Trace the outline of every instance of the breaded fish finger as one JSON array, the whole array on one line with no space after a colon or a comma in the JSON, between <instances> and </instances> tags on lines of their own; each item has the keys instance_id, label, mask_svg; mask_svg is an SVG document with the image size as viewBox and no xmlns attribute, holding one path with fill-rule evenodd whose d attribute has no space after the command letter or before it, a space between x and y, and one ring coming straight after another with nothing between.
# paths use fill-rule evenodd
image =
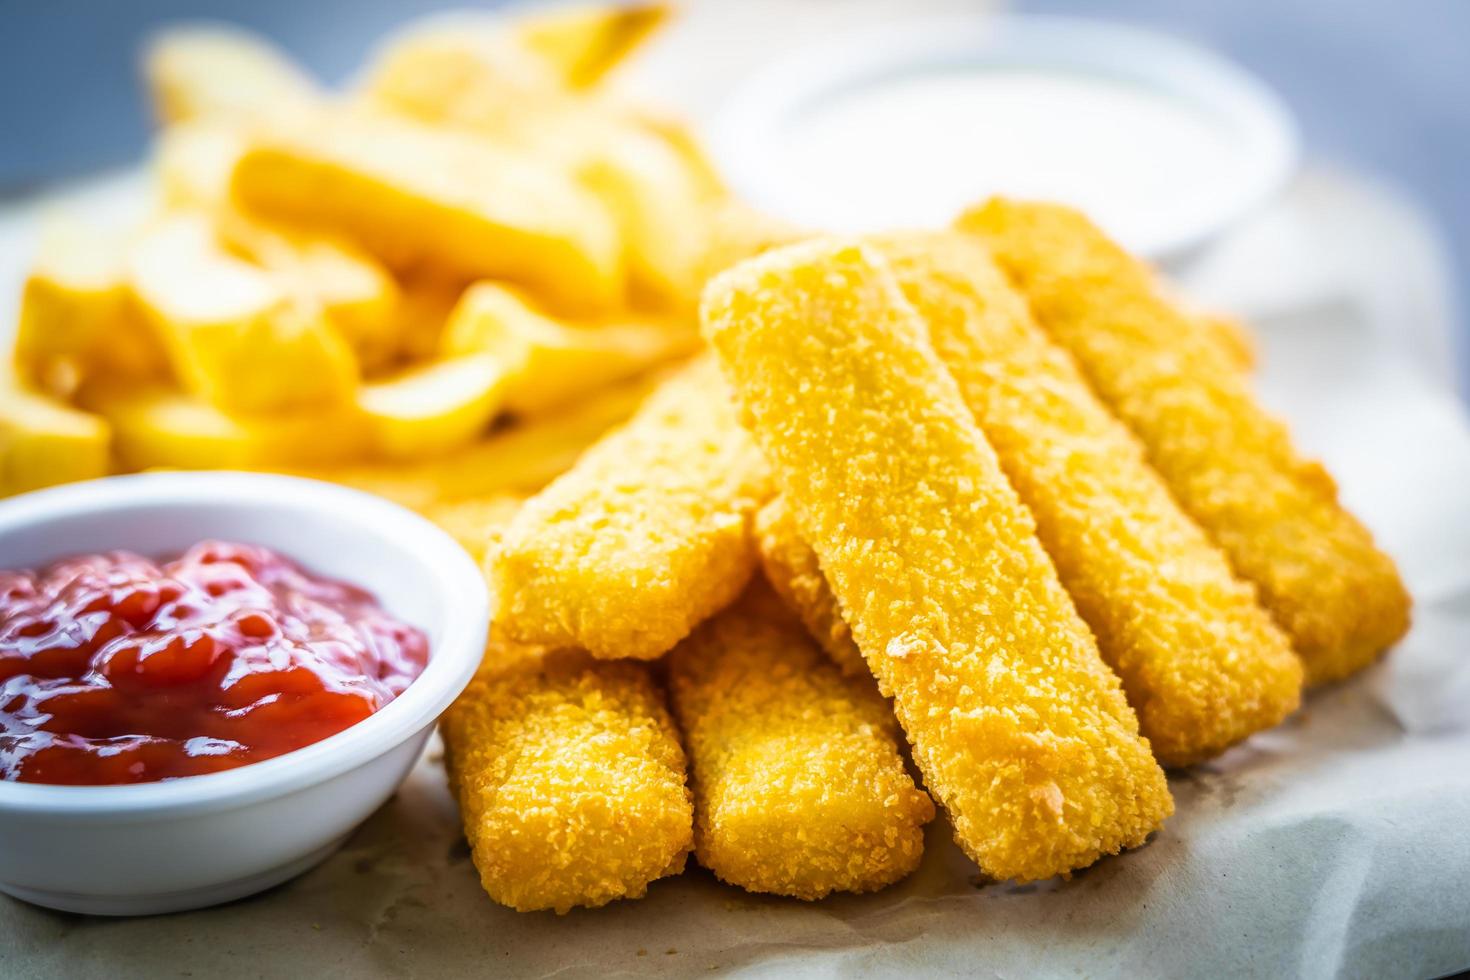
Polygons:
<instances>
[{"instance_id":1,"label":"breaded fish finger","mask_svg":"<svg viewBox=\"0 0 1470 980\"><path fill-rule=\"evenodd\" d=\"M812 637L846 675L868 678L870 672L823 574L815 552L801 537L794 516L782 497L776 496L758 511L755 522L755 535L761 563L766 579L783 602L800 620Z\"/></svg>"},{"instance_id":2,"label":"breaded fish finger","mask_svg":"<svg viewBox=\"0 0 1470 980\"><path fill-rule=\"evenodd\" d=\"M718 276L705 293L704 327L804 536L814 549L868 664L895 705L927 787L949 813L959 842L986 874L999 879L1036 880L1087 866L1099 857L1141 843L1173 810L1166 783L1128 704L1035 536L1035 524L1004 477L996 458L881 256L865 245L820 241L779 249Z\"/></svg>"},{"instance_id":3,"label":"breaded fish finger","mask_svg":"<svg viewBox=\"0 0 1470 980\"><path fill-rule=\"evenodd\" d=\"M915 870L923 854L923 826L934 817L933 803L911 780L899 751L897 722L869 676L845 677L825 658L764 582L757 579L738 602L702 625L669 655L669 686L674 712L686 739L694 796L696 858L723 880L751 891L815 900L835 891L862 892L883 888Z\"/></svg>"},{"instance_id":4,"label":"breaded fish finger","mask_svg":"<svg viewBox=\"0 0 1470 980\"><path fill-rule=\"evenodd\" d=\"M506 530L492 571L505 628L516 641L584 649L598 657L651 659L669 650L697 624L732 601L744 587L757 561L749 528L754 512L767 495L767 471L762 457L738 422L715 363L703 358L658 388L628 424L600 440L568 471L525 504Z\"/></svg>"},{"instance_id":5,"label":"breaded fish finger","mask_svg":"<svg viewBox=\"0 0 1470 980\"><path fill-rule=\"evenodd\" d=\"M1319 464L1301 458L1283 425L1257 405L1241 373L1226 366L1180 312L1156 292L1149 269L1114 244L1080 214L1067 208L995 199L961 217L958 227L981 236L1027 300L1036 319L1073 356L1097 393L1141 438L1150 459L1182 506L1226 552L1239 575L1255 584L1264 604L1291 637L1312 684L1343 678L1366 666L1408 630L1410 600L1391 559L1376 548L1369 532L1338 504L1335 483Z\"/></svg>"},{"instance_id":6,"label":"breaded fish finger","mask_svg":"<svg viewBox=\"0 0 1470 980\"><path fill-rule=\"evenodd\" d=\"M1299 704L1303 670L1286 637L1256 602L1253 588L1236 578L1224 555L1180 508L1146 459L1137 438L1099 402L1068 355L1049 340L978 241L955 233L890 236L875 242L889 261L908 300L927 322L932 341L993 448L1008 479L1035 518L1040 539L1081 614L1094 631L1104 660L1119 676L1159 761L1168 766L1186 765L1216 755L1230 745L1279 722Z\"/></svg>"},{"instance_id":7,"label":"breaded fish finger","mask_svg":"<svg viewBox=\"0 0 1470 980\"><path fill-rule=\"evenodd\" d=\"M681 871L692 842L692 809L685 781L685 758L661 693L642 664L598 662L579 652L562 652L482 671L444 716L441 726L451 790L459 801L465 831L484 889L494 900L520 911L600 906L615 899L642 897L651 881Z\"/></svg>"}]
</instances>

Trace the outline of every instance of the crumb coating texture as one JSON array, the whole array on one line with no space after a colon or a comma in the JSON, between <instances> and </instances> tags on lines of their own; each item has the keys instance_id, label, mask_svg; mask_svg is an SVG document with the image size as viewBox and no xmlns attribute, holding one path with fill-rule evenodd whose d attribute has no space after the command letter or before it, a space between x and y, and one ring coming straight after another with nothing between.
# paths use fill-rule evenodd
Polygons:
<instances>
[{"instance_id":1,"label":"crumb coating texture","mask_svg":"<svg viewBox=\"0 0 1470 980\"><path fill-rule=\"evenodd\" d=\"M1410 600L1391 559L1376 548L1367 529L1339 505L1334 481L1320 465L1297 454L1285 426L1258 406L1242 373L1223 364L1212 346L1201 340L1188 318L1157 292L1149 269L1113 243L1080 214L1064 207L993 200L961 217L959 228L980 235L1027 300L1038 323L1073 355L1097 394L1139 435L1150 459L1182 506L1222 547L1239 575L1255 584L1263 603L1290 636L1311 684L1339 679L1365 667L1408 630Z\"/></svg>"},{"instance_id":2,"label":"crumb coating texture","mask_svg":"<svg viewBox=\"0 0 1470 980\"><path fill-rule=\"evenodd\" d=\"M907 298L926 321L932 341L993 448L1008 479L1035 518L1039 537L1083 618L1093 628L1102 657L1117 674L1160 763L1174 767L1198 762L1283 719L1298 706L1303 670L1287 639L1256 601L1254 590L1234 575L1225 556L1177 505L1159 475L1149 466L1137 438L1096 399L1070 357L1050 341L1031 319L1025 304L977 241L954 233L891 236L878 242Z\"/></svg>"},{"instance_id":3,"label":"crumb coating texture","mask_svg":"<svg viewBox=\"0 0 1470 980\"><path fill-rule=\"evenodd\" d=\"M928 789L948 811L958 841L985 873L997 879L1036 880L1087 866L1103 855L1140 844L1173 810L1166 783L1128 704L1035 536L1034 522L1003 476L995 456L880 255L861 245L822 241L784 248L725 272L706 292L703 323L802 532L817 554L870 668L893 701Z\"/></svg>"},{"instance_id":4,"label":"crumb coating texture","mask_svg":"<svg viewBox=\"0 0 1470 980\"><path fill-rule=\"evenodd\" d=\"M616 899L642 897L651 881L681 871L692 842L692 809L685 781L685 758L661 693L643 664L598 662L577 651L523 659L501 669L483 670L448 711L441 724L451 790L458 799L465 831L484 888L494 900L520 911L599 906Z\"/></svg>"},{"instance_id":5,"label":"crumb coating texture","mask_svg":"<svg viewBox=\"0 0 1470 980\"><path fill-rule=\"evenodd\" d=\"M760 509L756 516L755 533L761 563L766 579L787 607L797 615L809 633L843 672L851 676L870 677L870 672L822 572L816 554L801 537L794 516L782 497L776 496Z\"/></svg>"},{"instance_id":6,"label":"crumb coating texture","mask_svg":"<svg viewBox=\"0 0 1470 980\"><path fill-rule=\"evenodd\" d=\"M755 510L768 494L766 465L746 432L741 429L715 364L702 358L658 388L629 423L599 441L567 472L525 503L505 531L492 568L500 618L513 640L586 650L597 657L648 659L664 654L700 622L738 597L758 561L750 529Z\"/></svg>"},{"instance_id":7,"label":"crumb coating texture","mask_svg":"<svg viewBox=\"0 0 1470 980\"><path fill-rule=\"evenodd\" d=\"M900 754L898 724L870 677L845 677L812 643L801 626L759 579L740 601L701 626L671 653L669 684L675 715L685 736L695 800L695 855L722 880L749 890L815 900L833 892L871 892L901 879L916 868L923 854L923 826L935 815L932 801L913 784Z\"/></svg>"}]
</instances>

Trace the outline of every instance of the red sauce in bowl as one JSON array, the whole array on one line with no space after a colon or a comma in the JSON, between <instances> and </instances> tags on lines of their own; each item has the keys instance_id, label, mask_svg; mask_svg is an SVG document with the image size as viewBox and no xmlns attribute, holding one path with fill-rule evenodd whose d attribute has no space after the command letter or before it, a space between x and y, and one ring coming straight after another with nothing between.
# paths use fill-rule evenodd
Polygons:
<instances>
[{"instance_id":1,"label":"red sauce in bowl","mask_svg":"<svg viewBox=\"0 0 1470 980\"><path fill-rule=\"evenodd\" d=\"M324 739L368 717L402 693L428 664L426 635L386 614L372 595L349 584L314 576L275 552L254 546L207 541L162 564L124 551L66 559L39 571L0 571L0 779L55 784L117 784L153 781L220 771L268 759Z\"/></svg>"}]
</instances>

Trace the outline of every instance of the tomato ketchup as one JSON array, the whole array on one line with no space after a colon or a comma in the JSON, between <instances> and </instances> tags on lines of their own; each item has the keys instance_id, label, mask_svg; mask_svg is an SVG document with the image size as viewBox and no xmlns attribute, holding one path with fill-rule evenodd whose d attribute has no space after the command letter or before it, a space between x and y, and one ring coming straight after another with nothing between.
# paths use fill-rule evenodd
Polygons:
<instances>
[{"instance_id":1,"label":"tomato ketchup","mask_svg":"<svg viewBox=\"0 0 1470 980\"><path fill-rule=\"evenodd\" d=\"M69 558L37 571L0 571L0 779L57 784L120 784L161 780L220 771L268 759L319 741L363 720L400 695L428 664L428 642L423 632L388 615L370 593L349 584L313 575L278 553L254 546L207 540L162 563L123 551Z\"/></svg>"}]
</instances>

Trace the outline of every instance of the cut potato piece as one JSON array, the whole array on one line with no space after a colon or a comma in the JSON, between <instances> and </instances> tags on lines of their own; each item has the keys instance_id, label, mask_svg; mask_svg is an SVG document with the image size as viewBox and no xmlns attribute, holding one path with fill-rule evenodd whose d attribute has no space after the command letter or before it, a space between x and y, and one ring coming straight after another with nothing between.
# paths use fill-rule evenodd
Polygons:
<instances>
[{"instance_id":1,"label":"cut potato piece","mask_svg":"<svg viewBox=\"0 0 1470 980\"><path fill-rule=\"evenodd\" d=\"M706 188L698 176L668 143L641 129L604 127L605 135L582 149L576 170L586 184L603 200L615 218L624 241L634 301L655 308L691 313L696 312L702 281L700 277L710 218Z\"/></svg>"},{"instance_id":2,"label":"cut potato piece","mask_svg":"<svg viewBox=\"0 0 1470 980\"><path fill-rule=\"evenodd\" d=\"M450 455L411 464L372 464L341 467L287 468L287 472L356 487L420 510L437 503L505 493L532 493L569 468L581 453L613 426L627 420L662 377L659 371L601 389L580 402L558 412L497 432Z\"/></svg>"},{"instance_id":3,"label":"cut potato piece","mask_svg":"<svg viewBox=\"0 0 1470 980\"><path fill-rule=\"evenodd\" d=\"M665 3L605 4L574 7L522 18L513 24L512 33L520 44L554 68L558 76L568 87L583 88L595 85L626 59L670 18L672 7Z\"/></svg>"},{"instance_id":4,"label":"cut potato piece","mask_svg":"<svg viewBox=\"0 0 1470 980\"><path fill-rule=\"evenodd\" d=\"M506 384L520 363L513 351L500 354L476 353L423 365L388 379L364 385L358 390L358 404L368 424L374 450L385 458L402 460L440 455L470 442L483 431L500 408Z\"/></svg>"},{"instance_id":5,"label":"cut potato piece","mask_svg":"<svg viewBox=\"0 0 1470 980\"><path fill-rule=\"evenodd\" d=\"M237 413L270 412L344 402L356 383L356 366L349 346L326 320L320 304L302 302L263 270L223 250L206 216L183 212L166 219L142 237L131 259L131 281L137 300L160 331L176 371L188 387L224 411Z\"/></svg>"},{"instance_id":6,"label":"cut potato piece","mask_svg":"<svg viewBox=\"0 0 1470 980\"><path fill-rule=\"evenodd\" d=\"M158 340L135 308L125 275L124 238L60 220L45 227L37 260L23 286L14 352L16 367L25 383L60 397L70 397L79 386L99 377L154 379L166 376L167 362Z\"/></svg>"},{"instance_id":7,"label":"cut potato piece","mask_svg":"<svg viewBox=\"0 0 1470 980\"><path fill-rule=\"evenodd\" d=\"M0 495L7 496L52 485L104 476L109 472L111 432L105 420L28 389L16 378L4 375L0 380Z\"/></svg>"},{"instance_id":8,"label":"cut potato piece","mask_svg":"<svg viewBox=\"0 0 1470 980\"><path fill-rule=\"evenodd\" d=\"M542 413L605 385L639 373L660 362L693 353L699 346L698 328L691 323L648 319L609 320L583 323L562 322L537 311L521 293L497 283L483 282L469 288L450 317L443 339L444 354L461 355L480 350L519 364L505 390L504 405L511 412L526 415Z\"/></svg>"},{"instance_id":9,"label":"cut potato piece","mask_svg":"<svg viewBox=\"0 0 1470 980\"><path fill-rule=\"evenodd\" d=\"M247 142L244 130L238 120L200 117L166 127L158 136L154 152L154 166L160 202L165 208L197 208L209 210L220 208L228 201L231 173Z\"/></svg>"},{"instance_id":10,"label":"cut potato piece","mask_svg":"<svg viewBox=\"0 0 1470 980\"><path fill-rule=\"evenodd\" d=\"M144 55L144 71L157 118L167 124L202 117L241 116L276 110L283 104L312 101L318 92L312 80L267 39L243 29L221 25L187 25L166 30L150 40Z\"/></svg>"},{"instance_id":11,"label":"cut potato piece","mask_svg":"<svg viewBox=\"0 0 1470 980\"><path fill-rule=\"evenodd\" d=\"M116 457L126 469L258 469L342 462L362 454L364 443L363 423L350 406L278 415L232 416L194 396L168 388L103 389L90 394L88 404L113 424Z\"/></svg>"},{"instance_id":12,"label":"cut potato piece","mask_svg":"<svg viewBox=\"0 0 1470 980\"><path fill-rule=\"evenodd\" d=\"M239 202L266 215L345 233L399 272L436 269L465 279L504 278L529 286L559 310L599 312L619 304L623 293L621 249L612 220L603 204L566 172L467 133L448 131L378 114L343 112L302 117L252 144L235 168L232 189Z\"/></svg>"},{"instance_id":13,"label":"cut potato piece","mask_svg":"<svg viewBox=\"0 0 1470 980\"><path fill-rule=\"evenodd\" d=\"M399 353L398 323L399 291L396 282L380 262L349 241L262 221L227 207L218 218L221 237L231 247L270 272L290 295L307 304L319 304L328 321L351 345L363 370L372 372L386 365Z\"/></svg>"}]
</instances>

